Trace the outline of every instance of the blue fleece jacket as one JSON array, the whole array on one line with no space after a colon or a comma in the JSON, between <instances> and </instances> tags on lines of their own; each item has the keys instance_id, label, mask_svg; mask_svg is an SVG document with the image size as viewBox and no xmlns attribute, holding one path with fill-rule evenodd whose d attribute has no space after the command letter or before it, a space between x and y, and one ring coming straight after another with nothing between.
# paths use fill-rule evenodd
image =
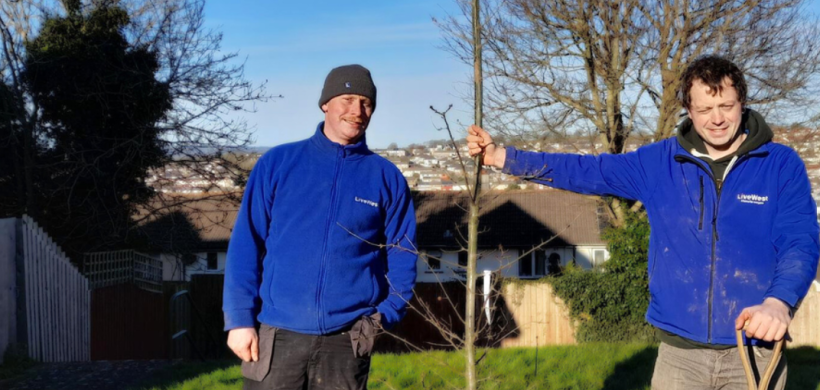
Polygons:
<instances>
[{"instance_id":1,"label":"blue fleece jacket","mask_svg":"<svg viewBox=\"0 0 820 390\"><path fill-rule=\"evenodd\" d=\"M584 194L611 195L642 201L646 208L651 228L648 268L650 299L646 319L656 327L701 343L735 344L735 319L743 308L761 304L766 297L775 297L794 307L806 294L815 275L818 261L818 225L805 166L794 151L787 147L769 142L737 158L726 173L721 187L713 178L709 165L682 148L677 139L668 139L640 148L635 152L617 155L604 154L599 156L522 152L508 147L504 171L543 184Z\"/></svg>"},{"instance_id":2,"label":"blue fleece jacket","mask_svg":"<svg viewBox=\"0 0 820 390\"><path fill-rule=\"evenodd\" d=\"M314 135L307 140L278 146L265 153L256 164L249 178L228 249L224 288L224 304L225 330L254 326L256 321L272 326L306 334L327 334L347 327L363 316L381 312L383 326L390 328L404 316L416 279L415 218L411 196L404 178L395 165L368 150L364 137L354 145L342 146L327 139L322 132L325 123L320 123Z\"/></svg>"}]
</instances>

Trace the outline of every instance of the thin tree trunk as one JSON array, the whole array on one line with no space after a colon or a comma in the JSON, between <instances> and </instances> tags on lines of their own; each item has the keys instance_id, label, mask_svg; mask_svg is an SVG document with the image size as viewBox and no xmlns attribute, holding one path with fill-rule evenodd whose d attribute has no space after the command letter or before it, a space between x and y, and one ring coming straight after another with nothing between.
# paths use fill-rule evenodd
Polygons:
<instances>
[{"instance_id":1,"label":"thin tree trunk","mask_svg":"<svg viewBox=\"0 0 820 390\"><path fill-rule=\"evenodd\" d=\"M477 252L479 212L478 203L478 196L480 191L481 163L483 159L483 155L477 155L475 161L475 181L474 190L470 207L470 217L468 227L468 255L466 289L465 334L465 343L466 365L465 376L468 390L475 390L477 386L475 342L475 312ZM475 123L479 126L483 126L482 100L483 92L482 79L482 66L480 26L480 13L479 0L473 0L473 19L474 76L475 94Z\"/></svg>"},{"instance_id":2,"label":"thin tree trunk","mask_svg":"<svg viewBox=\"0 0 820 390\"><path fill-rule=\"evenodd\" d=\"M35 219L39 217L39 213L35 206L36 202L33 184L33 176L34 164L33 151L35 147L34 131L32 122L26 121L22 124L24 141L23 150L23 162L25 189L26 194L25 199L25 204L21 204L24 208L24 213Z\"/></svg>"}]
</instances>

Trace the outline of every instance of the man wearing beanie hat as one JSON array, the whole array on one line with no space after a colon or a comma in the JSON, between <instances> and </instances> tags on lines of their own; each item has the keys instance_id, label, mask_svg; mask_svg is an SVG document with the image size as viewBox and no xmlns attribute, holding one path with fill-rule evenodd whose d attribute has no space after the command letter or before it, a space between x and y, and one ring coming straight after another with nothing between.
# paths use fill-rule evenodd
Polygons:
<instances>
[{"instance_id":1,"label":"man wearing beanie hat","mask_svg":"<svg viewBox=\"0 0 820 390\"><path fill-rule=\"evenodd\" d=\"M374 338L379 329L392 327L404 316L416 278L415 221L413 204L405 179L393 164L370 151L366 144L365 133L376 104L376 89L369 71L360 65L347 65L330 70L318 103L325 117L311 138L274 147L260 158L250 175L229 245L225 275L223 308L229 347L241 358L246 389L366 389Z\"/></svg>"}]
</instances>

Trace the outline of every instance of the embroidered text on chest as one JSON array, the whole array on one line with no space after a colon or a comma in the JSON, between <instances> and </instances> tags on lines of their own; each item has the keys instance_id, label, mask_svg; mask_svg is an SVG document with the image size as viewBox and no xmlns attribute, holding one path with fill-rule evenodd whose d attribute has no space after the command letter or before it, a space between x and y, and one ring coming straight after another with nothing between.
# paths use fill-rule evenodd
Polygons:
<instances>
[{"instance_id":1,"label":"embroidered text on chest","mask_svg":"<svg viewBox=\"0 0 820 390\"><path fill-rule=\"evenodd\" d=\"M378 203L377 203L373 201L357 197L356 197L353 199L357 202L361 203L374 207L378 207Z\"/></svg>"},{"instance_id":2,"label":"embroidered text on chest","mask_svg":"<svg viewBox=\"0 0 820 390\"><path fill-rule=\"evenodd\" d=\"M754 194L738 194L737 197L738 200L743 203L747 203L759 205L763 205L769 200L769 196L762 196Z\"/></svg>"}]
</instances>

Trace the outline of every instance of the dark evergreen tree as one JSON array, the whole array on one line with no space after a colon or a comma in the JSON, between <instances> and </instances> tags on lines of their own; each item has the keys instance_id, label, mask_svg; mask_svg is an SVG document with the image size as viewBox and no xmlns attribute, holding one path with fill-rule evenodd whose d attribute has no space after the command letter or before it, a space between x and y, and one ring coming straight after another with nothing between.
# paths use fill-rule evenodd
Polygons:
<instances>
[{"instance_id":1,"label":"dark evergreen tree","mask_svg":"<svg viewBox=\"0 0 820 390\"><path fill-rule=\"evenodd\" d=\"M35 105L40 109L42 137L45 149L38 156L35 175L38 188L34 194L41 211L38 219L68 252L75 255L90 250L109 249L121 243L130 226L136 205L146 201L153 193L143 182L149 170L165 163L167 151L158 126L173 105L168 85L157 80L156 75L160 67L157 54L146 47L130 45L123 32L130 20L126 11L116 6L100 5L86 12L81 11L79 1L65 0L66 16L47 18L38 36L26 44L26 58L23 79Z\"/></svg>"}]
</instances>

